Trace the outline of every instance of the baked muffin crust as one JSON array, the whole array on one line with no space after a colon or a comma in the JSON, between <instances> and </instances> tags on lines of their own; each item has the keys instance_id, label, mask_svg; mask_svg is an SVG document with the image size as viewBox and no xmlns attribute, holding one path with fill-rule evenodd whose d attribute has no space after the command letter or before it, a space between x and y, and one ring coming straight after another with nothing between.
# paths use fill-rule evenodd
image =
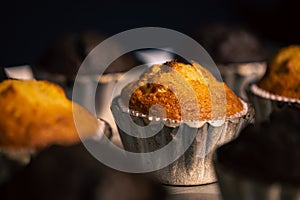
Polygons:
<instances>
[{"instance_id":1,"label":"baked muffin crust","mask_svg":"<svg viewBox=\"0 0 300 200\"><path fill-rule=\"evenodd\" d=\"M166 118L174 120L210 120L226 116L228 117L237 113L243 110L243 105L237 96L222 82L218 82L210 72L195 62L192 64L185 64L174 61L170 61L162 65L154 65L143 74L141 76L139 81L131 83L123 89L121 95L124 103L129 105L129 109L148 115L161 117L164 112ZM152 107L155 105L160 105L160 107Z\"/></svg>"},{"instance_id":2,"label":"baked muffin crust","mask_svg":"<svg viewBox=\"0 0 300 200\"><path fill-rule=\"evenodd\" d=\"M87 125L80 125L80 131L88 136L96 133L97 129L97 119L85 109L67 99L63 90L60 86L47 81L27 80L6 80L0 83L0 105L1 109L0 122L0 148L5 149L37 149L45 147L52 144L60 144L65 145L72 144L80 140L74 120L73 111L79 113L82 118L81 122Z\"/></svg>"},{"instance_id":3,"label":"baked muffin crust","mask_svg":"<svg viewBox=\"0 0 300 200\"><path fill-rule=\"evenodd\" d=\"M273 94L291 98L295 98L300 99L300 45L293 45L281 49L268 64L266 74L258 84L259 87Z\"/></svg>"}]
</instances>

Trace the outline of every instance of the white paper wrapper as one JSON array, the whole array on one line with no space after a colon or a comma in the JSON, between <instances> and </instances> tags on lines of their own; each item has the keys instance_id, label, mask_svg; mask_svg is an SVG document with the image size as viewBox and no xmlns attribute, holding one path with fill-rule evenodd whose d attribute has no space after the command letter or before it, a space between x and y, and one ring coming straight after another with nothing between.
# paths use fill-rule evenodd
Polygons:
<instances>
[{"instance_id":1,"label":"white paper wrapper","mask_svg":"<svg viewBox=\"0 0 300 200\"><path fill-rule=\"evenodd\" d=\"M300 185L290 185L278 183L264 181L262 180L254 179L245 175L244 176L233 171L228 169L224 164L219 161L218 156L218 151L222 150L222 148L226 148L226 146L231 144L225 144L217 149L214 155L214 160L213 158L215 170L218 178L219 185L223 200L247 200L252 199L275 200L300 200Z\"/></svg>"},{"instance_id":2,"label":"white paper wrapper","mask_svg":"<svg viewBox=\"0 0 300 200\"><path fill-rule=\"evenodd\" d=\"M295 109L300 109L300 99L294 99L280 96L272 94L260 88L255 84L251 84L247 90L248 99L253 105L255 109L255 121L259 122L260 121L264 121L269 119L270 114L274 111L278 111L282 109L288 108Z\"/></svg>"},{"instance_id":3,"label":"white paper wrapper","mask_svg":"<svg viewBox=\"0 0 300 200\"><path fill-rule=\"evenodd\" d=\"M182 156L170 165L154 173L159 180L160 181L165 184L176 185L197 185L211 183L216 181L216 179L212 163L212 156L215 148L225 143L230 141L237 136L240 130L246 125L251 122L255 111L244 102L244 110L236 115L226 119L223 123L216 126L213 121L201 122L198 121L189 123L184 122L182 126L185 135L193 131L196 131L196 136L192 143ZM175 136L180 126L181 122L177 122L170 120L146 116L142 114L130 111L122 103L119 96L113 100L111 108L115 119L118 125L127 126L127 130L134 132L138 130L129 123L127 123L129 117L137 124L141 126L145 126L149 124L149 122L154 123L163 121L164 125L160 131L153 136L146 138L139 138L129 135L119 128L119 133L125 150L138 153L147 152L151 152L161 148L168 144ZM150 132L139 133L139 135L149 135Z\"/></svg>"},{"instance_id":4,"label":"white paper wrapper","mask_svg":"<svg viewBox=\"0 0 300 200\"><path fill-rule=\"evenodd\" d=\"M258 80L265 74L266 68L266 63L264 62L252 62L248 63L235 63L224 65L220 64L218 66L224 82L228 85L228 87L234 91L234 93L245 100L247 100L248 97L245 91L247 87L250 83L256 82Z\"/></svg>"}]
</instances>

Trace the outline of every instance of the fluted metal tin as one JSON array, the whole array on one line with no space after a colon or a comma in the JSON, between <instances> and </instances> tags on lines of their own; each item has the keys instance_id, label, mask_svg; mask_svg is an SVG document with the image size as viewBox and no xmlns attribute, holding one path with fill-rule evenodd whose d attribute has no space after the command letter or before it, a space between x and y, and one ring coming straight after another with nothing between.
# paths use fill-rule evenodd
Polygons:
<instances>
[{"instance_id":1,"label":"fluted metal tin","mask_svg":"<svg viewBox=\"0 0 300 200\"><path fill-rule=\"evenodd\" d=\"M252 103L255 109L255 121L259 122L260 121L268 120L270 114L274 111L279 111L282 109L290 108L293 109L300 109L300 99L294 99L280 96L272 94L260 88L255 84L252 84L248 86L247 93L249 101L250 102Z\"/></svg>"},{"instance_id":2,"label":"fluted metal tin","mask_svg":"<svg viewBox=\"0 0 300 200\"><path fill-rule=\"evenodd\" d=\"M266 63L264 62L251 62L247 63L233 63L225 65L220 64L218 67L224 81L228 86L230 88L234 91L237 95L245 100L247 100L248 97L245 91L247 87L250 83L256 82L258 80L265 74L266 68Z\"/></svg>"},{"instance_id":3,"label":"fluted metal tin","mask_svg":"<svg viewBox=\"0 0 300 200\"><path fill-rule=\"evenodd\" d=\"M241 174L234 170L230 169L219 160L218 156L219 156L218 152L227 147L230 143L223 145L216 150L213 157L213 161L221 193L223 200L270 200L300 200L300 185L284 184L277 182L269 182L265 180L261 180L250 177L245 174Z\"/></svg>"},{"instance_id":4,"label":"fluted metal tin","mask_svg":"<svg viewBox=\"0 0 300 200\"><path fill-rule=\"evenodd\" d=\"M141 126L149 125L149 122L154 123L163 121L164 125L158 133L153 136L146 138L139 138L129 135L120 128L119 129L119 133L125 150L138 153L145 152L151 152L161 148L168 144L175 136L181 124L185 134L188 134L193 131L196 131L196 136L193 140L192 143L181 157L166 167L154 172L155 175L161 183L172 185L198 185L212 183L216 181L216 179L212 163L212 156L215 148L225 143L230 141L237 136L240 130L246 125L251 122L255 111L247 103L243 102L244 108L242 112L228 118L221 124L217 126L211 121L201 122L196 126L188 123L175 121L147 116L130 110L121 103L120 97L118 97L113 100L111 108L117 124L122 123L122 126L133 126L129 123L127 123L129 117L137 124ZM138 131L133 127L128 127L127 130ZM142 135L150 134L146 131L138 134Z\"/></svg>"}]
</instances>

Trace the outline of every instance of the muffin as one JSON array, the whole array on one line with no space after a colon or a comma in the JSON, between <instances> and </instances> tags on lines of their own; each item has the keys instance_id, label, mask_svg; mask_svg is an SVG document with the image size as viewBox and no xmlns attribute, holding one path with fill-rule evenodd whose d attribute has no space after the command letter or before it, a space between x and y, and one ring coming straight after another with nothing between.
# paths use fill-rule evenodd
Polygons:
<instances>
[{"instance_id":1,"label":"muffin","mask_svg":"<svg viewBox=\"0 0 300 200\"><path fill-rule=\"evenodd\" d=\"M103 41L109 37L106 34L94 31L77 34L69 34L61 36L54 40L37 59L33 66L34 71L37 79L49 80L62 86L66 92L67 97L74 98L72 95L75 78L80 91L80 96L75 97L78 103L85 106L89 110L93 110L96 105L96 110L97 116L112 125L113 131L115 136L117 132L109 107L110 106L113 88L115 87L116 83L125 72L140 64L135 57L132 52L130 52L120 56L120 53L122 46L116 42L110 45L110 51L100 52L101 54L105 54L104 59L108 59L118 57L108 66L103 66L107 60L99 60L99 56L91 56L87 62L85 67L80 76L77 76L78 71L82 63L93 49ZM94 95L90 89L94 83L98 84L96 94L95 105L91 105L90 96ZM99 69L103 69L106 68L103 74L100 77ZM88 64L93 63L93 65Z\"/></svg>"},{"instance_id":2,"label":"muffin","mask_svg":"<svg viewBox=\"0 0 300 200\"><path fill-rule=\"evenodd\" d=\"M111 107L125 150L138 153L151 152L162 149L168 144L175 141L179 143L170 155L164 155L172 157L179 151L182 151L182 155L173 163L155 172L156 175L161 182L173 185L195 185L215 182L214 172L211 165L211 158L213 149L219 145L234 138L242 127L249 122L250 118L248 105L240 99L222 82L218 82L210 72L195 62L188 64L180 63L175 61L171 61L163 64L154 65L144 72L137 81L130 83L122 90L121 95L114 99ZM183 138L179 141L176 135L184 129ZM155 125L159 126L163 124L160 130L155 134L156 129ZM195 138L190 139L191 135L195 133ZM137 128L137 124L146 128ZM130 124L130 119L134 122Z\"/></svg>"},{"instance_id":3,"label":"muffin","mask_svg":"<svg viewBox=\"0 0 300 200\"><path fill-rule=\"evenodd\" d=\"M267 72L258 84L259 87L273 94L290 98L300 99L300 79L299 75L300 71L300 46L296 45L292 45L281 49L273 59L268 66Z\"/></svg>"},{"instance_id":4,"label":"muffin","mask_svg":"<svg viewBox=\"0 0 300 200\"><path fill-rule=\"evenodd\" d=\"M202 27L195 31L194 37L208 52L216 63L226 84L240 97L247 100L247 96L245 92L246 86L251 82L259 80L265 72L266 66L265 62L271 55L274 47L270 45L257 34L253 31L242 26L237 26L222 24L214 24L212 25Z\"/></svg>"},{"instance_id":5,"label":"muffin","mask_svg":"<svg viewBox=\"0 0 300 200\"><path fill-rule=\"evenodd\" d=\"M86 134L95 134L97 131L97 119L82 107L74 103L67 99L63 90L58 86L47 81L26 80L5 80L0 85L0 105L2 108L2 114L0 117L0 133L1 131L0 145L2 149L39 149L53 143L66 145L77 142L80 140L74 120L75 113L73 117L73 112L80 112L82 123L88 123L88 125L82 126L83 130Z\"/></svg>"},{"instance_id":6,"label":"muffin","mask_svg":"<svg viewBox=\"0 0 300 200\"><path fill-rule=\"evenodd\" d=\"M54 144L66 146L80 142L80 139L83 139L97 136L100 126L100 122L90 113L86 109L75 103L67 99L63 90L60 86L47 81L25 80L15 80L9 79L0 83L0 105L1 109L0 122L0 140L1 162L0 171L3 172L7 163L3 158L7 158L25 164L29 162L31 155L45 148Z\"/></svg>"},{"instance_id":7,"label":"muffin","mask_svg":"<svg viewBox=\"0 0 300 200\"><path fill-rule=\"evenodd\" d=\"M252 84L249 89L249 97L250 101L252 101L258 112L257 116L258 120L262 120L267 119L272 110L277 110L281 108L286 106L291 107L297 107L300 103L300 79L298 75L300 71L300 46L294 45L293 45L280 49L277 53L270 61L268 64L266 73L256 84Z\"/></svg>"},{"instance_id":8,"label":"muffin","mask_svg":"<svg viewBox=\"0 0 300 200\"><path fill-rule=\"evenodd\" d=\"M269 56L269 51L263 40L253 31L245 27L236 25L216 24L205 26L198 29L194 32L193 36L208 52L216 63L228 64L233 63L245 63L263 61Z\"/></svg>"},{"instance_id":9,"label":"muffin","mask_svg":"<svg viewBox=\"0 0 300 200\"><path fill-rule=\"evenodd\" d=\"M241 199L300 199L300 128L299 124L300 112L296 110L286 109L279 112L273 112L270 117L270 120L258 123L247 127L242 131L237 139L218 148L215 154L214 161L217 174L222 195L224 200Z\"/></svg>"},{"instance_id":10,"label":"muffin","mask_svg":"<svg viewBox=\"0 0 300 200\"><path fill-rule=\"evenodd\" d=\"M84 60L93 49L103 41L108 38L105 34L97 32L86 32L79 34L69 34L59 37L53 41L37 59L33 66L36 73L42 77L46 76L50 76L58 77L58 81L62 81L63 86L68 83L68 81L72 82L75 78L79 69L79 68ZM137 62L132 54L127 54L115 60L111 65L107 66L101 66L102 63L97 63L100 64L96 67L107 67L105 74L125 72L132 68ZM116 53L120 50L121 46L119 44L115 43L113 47ZM99 69L90 68L90 71L87 71L86 74L92 74Z\"/></svg>"}]
</instances>

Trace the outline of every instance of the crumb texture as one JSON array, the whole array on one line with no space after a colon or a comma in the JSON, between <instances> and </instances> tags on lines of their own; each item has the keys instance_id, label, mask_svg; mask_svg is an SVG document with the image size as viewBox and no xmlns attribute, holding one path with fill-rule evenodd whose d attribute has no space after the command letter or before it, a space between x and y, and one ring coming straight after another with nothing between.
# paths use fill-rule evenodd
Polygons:
<instances>
[{"instance_id":1,"label":"crumb texture","mask_svg":"<svg viewBox=\"0 0 300 200\"><path fill-rule=\"evenodd\" d=\"M132 82L123 89L121 95L124 103L129 106L130 109L147 115L158 116L163 116L175 120L209 120L226 116L230 116L242 111L243 107L238 97L222 82L218 82L210 72L195 62L188 64L180 63L175 61L171 61L161 65L154 65L147 70L140 78L138 82ZM155 105L160 105L158 106L152 107Z\"/></svg>"}]
</instances>

